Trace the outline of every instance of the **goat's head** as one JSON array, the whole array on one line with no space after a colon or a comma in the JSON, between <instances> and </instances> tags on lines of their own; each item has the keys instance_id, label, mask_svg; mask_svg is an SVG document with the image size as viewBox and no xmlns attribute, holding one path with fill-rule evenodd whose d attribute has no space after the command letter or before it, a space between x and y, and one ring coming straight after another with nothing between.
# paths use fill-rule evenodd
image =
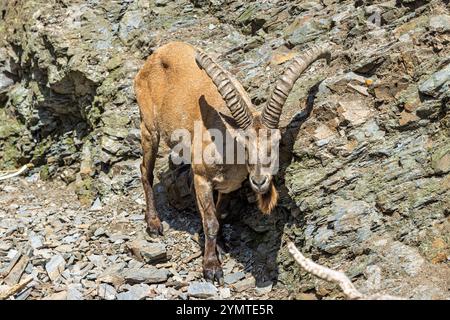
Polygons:
<instances>
[{"instance_id":1,"label":"goat's head","mask_svg":"<svg viewBox=\"0 0 450 320\"><path fill-rule=\"evenodd\" d=\"M263 213L270 213L277 203L278 195L272 181L273 176L278 166L278 143L280 139L279 122L283 107L289 94L300 75L310 64L320 58L326 58L328 63L331 55L327 47L315 46L293 60L277 82L270 98L261 113L256 111L247 93L242 86L236 79L202 51L198 50L196 57L197 64L204 70L214 83L230 111L238 127L240 133L234 135L238 141L244 148L245 152L250 184L258 198L258 206ZM236 132L235 128L229 126L229 131Z\"/></svg>"}]
</instances>

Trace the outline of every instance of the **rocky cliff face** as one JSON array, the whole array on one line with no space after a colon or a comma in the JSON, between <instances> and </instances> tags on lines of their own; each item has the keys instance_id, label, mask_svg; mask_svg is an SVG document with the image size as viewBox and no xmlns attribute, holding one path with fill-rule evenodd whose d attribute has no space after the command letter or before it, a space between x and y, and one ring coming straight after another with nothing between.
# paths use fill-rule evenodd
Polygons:
<instances>
[{"instance_id":1,"label":"rocky cliff face","mask_svg":"<svg viewBox=\"0 0 450 320\"><path fill-rule=\"evenodd\" d=\"M288 100L282 119L285 134L282 143L282 169L276 180L282 194L281 205L271 217L261 217L252 204L253 200L244 187L232 204L241 214L230 218L234 223L226 224L225 236L232 243L239 242L252 249L251 253L230 251L251 267L258 281L274 281L292 296L302 298L312 292L316 297L340 297L334 286L315 280L298 269L284 248L285 241L290 238L307 254L325 265L345 270L364 292L382 291L417 298L448 298L450 242L450 44L450 17L448 1L431 0L355 1L248 1L206 0L198 1L132 0L46 1L28 0L24 1L4 1L0 6L0 167L9 168L32 161L41 179L60 179L75 189L80 201L90 205L96 198L140 188L138 164L140 155L139 116L132 86L134 76L146 57L157 47L171 40L182 40L204 49L242 82L256 105L262 107L277 76L291 58L313 43L332 42L335 51L331 63L317 62L300 78ZM166 171L164 159L158 166L170 202L181 210L191 205L187 170ZM232 228L243 229L240 238Z\"/></svg>"}]
</instances>

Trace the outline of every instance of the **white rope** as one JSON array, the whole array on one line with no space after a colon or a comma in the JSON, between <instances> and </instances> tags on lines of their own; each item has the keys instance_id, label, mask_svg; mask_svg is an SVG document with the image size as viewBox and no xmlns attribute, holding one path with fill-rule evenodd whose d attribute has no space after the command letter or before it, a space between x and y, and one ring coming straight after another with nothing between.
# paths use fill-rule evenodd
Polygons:
<instances>
[{"instance_id":1,"label":"white rope","mask_svg":"<svg viewBox=\"0 0 450 320\"><path fill-rule=\"evenodd\" d=\"M0 181L3 180L9 179L20 175L23 173L27 170L32 168L33 166L33 164L29 164L22 166L20 169L12 173L0 174Z\"/></svg>"},{"instance_id":2,"label":"white rope","mask_svg":"<svg viewBox=\"0 0 450 320\"><path fill-rule=\"evenodd\" d=\"M353 300L404 300L404 298L387 295L381 295L377 294L368 296L363 294L359 291L356 288L347 276L342 272L330 269L324 266L320 265L305 257L295 246L292 242L289 242L287 246L290 253L298 264L305 270L315 276L327 281L337 284L341 289L347 298Z\"/></svg>"}]
</instances>

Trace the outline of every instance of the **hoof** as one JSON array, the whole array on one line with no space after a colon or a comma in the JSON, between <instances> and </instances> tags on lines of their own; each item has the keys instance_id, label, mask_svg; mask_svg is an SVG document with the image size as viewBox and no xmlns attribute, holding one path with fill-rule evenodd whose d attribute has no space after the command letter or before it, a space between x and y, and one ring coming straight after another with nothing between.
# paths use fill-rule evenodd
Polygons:
<instances>
[{"instance_id":1,"label":"hoof","mask_svg":"<svg viewBox=\"0 0 450 320\"><path fill-rule=\"evenodd\" d=\"M204 265L203 270L204 277L206 281L214 283L216 281L219 285L223 285L224 283L223 272L221 267L220 264L218 265L208 267Z\"/></svg>"},{"instance_id":2,"label":"hoof","mask_svg":"<svg viewBox=\"0 0 450 320\"><path fill-rule=\"evenodd\" d=\"M155 218L148 221L147 220L147 225L146 232L152 237L162 236L163 234L163 227L159 219L160 218Z\"/></svg>"},{"instance_id":3,"label":"hoof","mask_svg":"<svg viewBox=\"0 0 450 320\"><path fill-rule=\"evenodd\" d=\"M161 236L165 235L163 233L162 227L156 228L158 229L152 228L148 226L146 229L147 234L151 237L154 238L159 237L157 236Z\"/></svg>"}]
</instances>

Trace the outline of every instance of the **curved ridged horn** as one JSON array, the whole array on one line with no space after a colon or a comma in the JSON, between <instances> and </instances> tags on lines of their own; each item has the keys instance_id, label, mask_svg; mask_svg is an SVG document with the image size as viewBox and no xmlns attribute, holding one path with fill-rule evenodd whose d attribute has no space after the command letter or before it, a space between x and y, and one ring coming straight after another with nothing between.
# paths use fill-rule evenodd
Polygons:
<instances>
[{"instance_id":1,"label":"curved ridged horn","mask_svg":"<svg viewBox=\"0 0 450 320\"><path fill-rule=\"evenodd\" d=\"M206 73L212 80L240 128L247 129L252 123L252 114L249 109L249 105L251 105L250 99L248 98L247 94L239 83L227 71L222 68L211 58L205 53L198 49L197 50L196 59L197 63Z\"/></svg>"},{"instance_id":2,"label":"curved ridged horn","mask_svg":"<svg viewBox=\"0 0 450 320\"><path fill-rule=\"evenodd\" d=\"M288 96L297 80L306 68L315 61L321 58L326 58L328 64L331 58L331 54L328 46L313 46L309 50L297 57L292 61L276 83L275 87L269 100L262 113L262 121L268 128L277 129L282 110Z\"/></svg>"}]
</instances>

